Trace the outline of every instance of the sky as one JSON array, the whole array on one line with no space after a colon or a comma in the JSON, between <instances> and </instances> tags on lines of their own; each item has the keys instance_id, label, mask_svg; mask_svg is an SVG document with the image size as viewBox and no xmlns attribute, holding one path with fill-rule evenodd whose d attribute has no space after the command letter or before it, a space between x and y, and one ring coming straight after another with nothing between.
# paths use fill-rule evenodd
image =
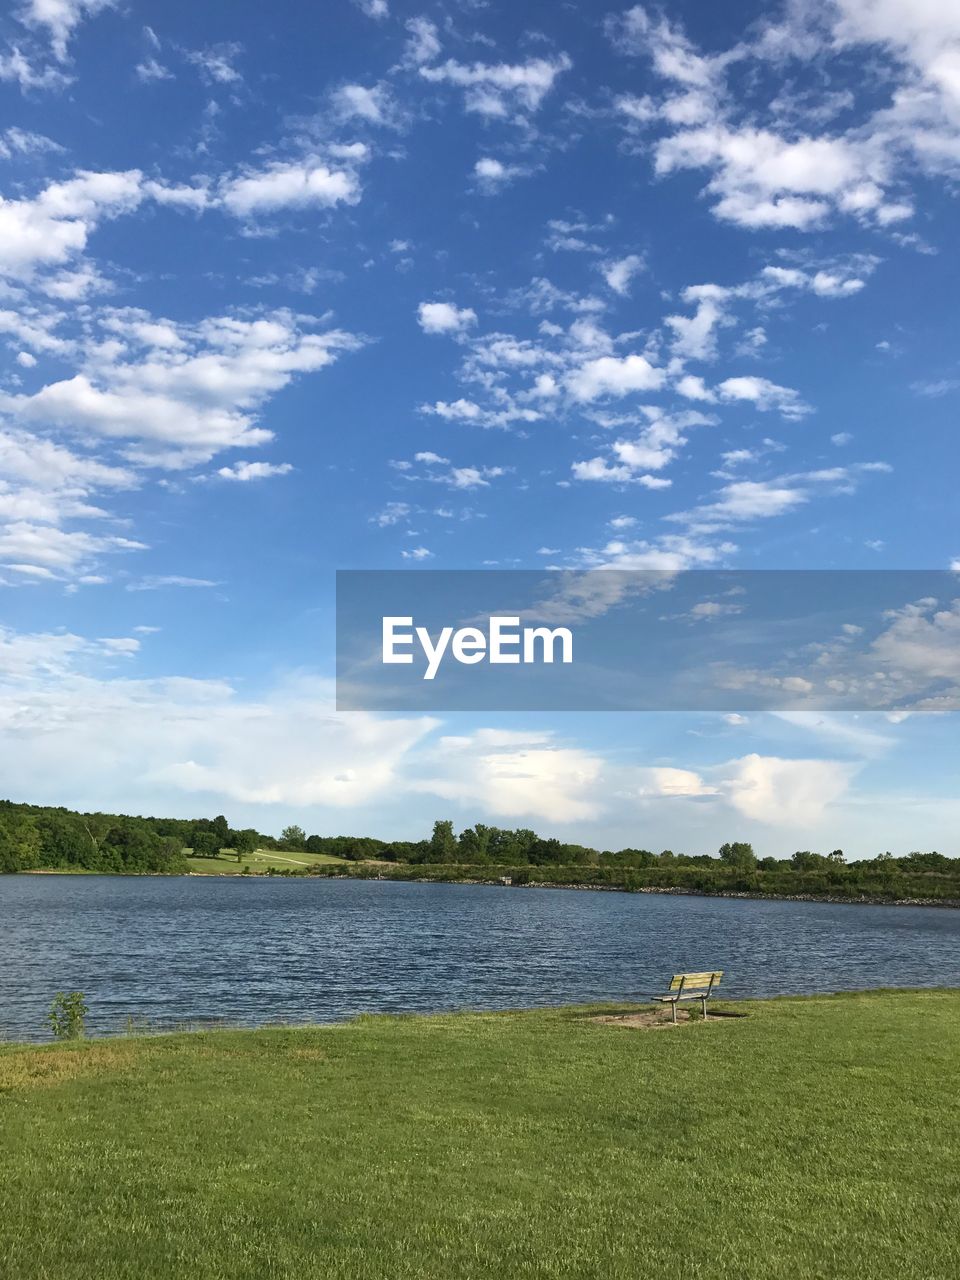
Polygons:
<instances>
[{"instance_id":1,"label":"sky","mask_svg":"<svg viewBox=\"0 0 960 1280\"><path fill-rule=\"evenodd\" d=\"M25 0L0 16L0 741L4 794L15 800L171 816L226 814L234 825L419 839L437 818L525 827L598 846L713 852L724 840L749 839L763 855L841 847L852 857L932 848L960 856L956 713L474 713L389 714L334 711L334 576L336 569L960 569L957 521L957 182L960 177L960 8L934 0L833 0L619 7L580 2L212 0ZM948 595L913 606L911 644L928 643L959 676L960 605Z\"/></svg>"}]
</instances>

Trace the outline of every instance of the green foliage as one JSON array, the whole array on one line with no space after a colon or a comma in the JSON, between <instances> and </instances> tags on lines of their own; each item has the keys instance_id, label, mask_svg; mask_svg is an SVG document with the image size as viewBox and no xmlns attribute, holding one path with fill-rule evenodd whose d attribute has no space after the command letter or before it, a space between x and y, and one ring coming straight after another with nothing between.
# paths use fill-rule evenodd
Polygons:
<instances>
[{"instance_id":1,"label":"green foliage","mask_svg":"<svg viewBox=\"0 0 960 1280\"><path fill-rule=\"evenodd\" d=\"M196 830L192 838L192 848L193 856L215 858L219 857L222 846L219 837L211 830L201 830Z\"/></svg>"},{"instance_id":2,"label":"green foliage","mask_svg":"<svg viewBox=\"0 0 960 1280\"><path fill-rule=\"evenodd\" d=\"M273 868L273 874L385 876L398 879L499 882L575 885L633 890L855 899L960 901L960 861L935 852L914 851L900 858L889 853L847 864L839 848L825 855L804 849L787 858L765 857L759 862L749 842L723 843L717 856L663 850L660 854L632 845L614 852L544 837L529 828L505 829L479 822L456 835L450 820L435 822L431 838L417 841L389 841L367 836L307 836L299 825L287 826L279 839L249 829L231 830L226 818L172 819L89 813L0 801L0 873L49 869L120 873L181 874L190 869L184 847L203 860L199 867L220 869L223 849L231 853L237 866L255 849L305 852L339 860L334 864Z\"/></svg>"},{"instance_id":3,"label":"green foliage","mask_svg":"<svg viewBox=\"0 0 960 1280\"><path fill-rule=\"evenodd\" d=\"M303 828L295 824L290 824L281 831L280 842L282 848L290 850L305 850L307 837Z\"/></svg>"},{"instance_id":4,"label":"green foliage","mask_svg":"<svg viewBox=\"0 0 960 1280\"><path fill-rule=\"evenodd\" d=\"M89 1011L82 992L74 991L69 993L59 992L52 1001L48 1015L48 1019L55 1038L61 1040L81 1039L84 1034L85 1017Z\"/></svg>"},{"instance_id":5,"label":"green foliage","mask_svg":"<svg viewBox=\"0 0 960 1280\"><path fill-rule=\"evenodd\" d=\"M427 861L435 863L448 863L457 861L457 842L454 835L452 822L439 820L434 823L433 832L429 845Z\"/></svg>"},{"instance_id":6,"label":"green foliage","mask_svg":"<svg viewBox=\"0 0 960 1280\"><path fill-rule=\"evenodd\" d=\"M747 842L739 841L722 845L719 850L719 859L725 864L742 869L751 869L757 867L757 859L751 844Z\"/></svg>"}]
</instances>

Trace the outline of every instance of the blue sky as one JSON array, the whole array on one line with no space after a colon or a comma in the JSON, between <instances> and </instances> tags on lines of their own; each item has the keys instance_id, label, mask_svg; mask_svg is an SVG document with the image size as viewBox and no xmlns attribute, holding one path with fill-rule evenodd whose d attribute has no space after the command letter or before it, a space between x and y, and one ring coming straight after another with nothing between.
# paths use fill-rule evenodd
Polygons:
<instances>
[{"instance_id":1,"label":"blue sky","mask_svg":"<svg viewBox=\"0 0 960 1280\"><path fill-rule=\"evenodd\" d=\"M940 715L335 715L333 711L333 572L338 568L936 568L960 562L957 522L956 180L960 174L960 12L935 0L824 0L776 5L676 3L662 7L377 0L210 4L27 0L0 23L0 582L0 746L10 798L171 814L217 813L273 831L295 819L312 831L418 836L436 816L530 826L590 843L710 851L727 838L751 838L765 854L841 846L855 855L933 847L959 855L955 717ZM911 643L955 653L960 614L947 599L919 607Z\"/></svg>"}]
</instances>

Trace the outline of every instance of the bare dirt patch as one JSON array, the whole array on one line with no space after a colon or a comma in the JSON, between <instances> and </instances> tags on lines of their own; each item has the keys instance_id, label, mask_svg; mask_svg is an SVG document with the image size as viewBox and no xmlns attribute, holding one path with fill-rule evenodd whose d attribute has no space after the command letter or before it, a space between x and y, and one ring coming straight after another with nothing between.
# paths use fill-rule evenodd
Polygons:
<instances>
[{"instance_id":1,"label":"bare dirt patch","mask_svg":"<svg viewBox=\"0 0 960 1280\"><path fill-rule=\"evenodd\" d=\"M669 1008L659 1008L652 1010L646 1010L621 1014L605 1014L593 1016L590 1020L600 1023L649 1030L667 1028L703 1019L700 1017L694 1018L690 1009L681 1007L677 1011L677 1024L673 1023Z\"/></svg>"}]
</instances>

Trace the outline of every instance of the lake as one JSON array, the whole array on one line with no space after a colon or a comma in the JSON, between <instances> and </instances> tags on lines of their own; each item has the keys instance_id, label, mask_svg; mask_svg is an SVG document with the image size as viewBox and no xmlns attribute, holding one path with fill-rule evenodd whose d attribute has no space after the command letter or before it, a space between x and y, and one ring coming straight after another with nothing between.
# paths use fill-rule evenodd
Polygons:
<instances>
[{"instance_id":1,"label":"lake","mask_svg":"<svg viewBox=\"0 0 960 1280\"><path fill-rule=\"evenodd\" d=\"M960 985L960 910L476 886L317 879L177 878L82 876L0 876L3 962L0 966L0 1035L9 1039L47 1039L46 1012L57 990L83 990L89 1006L88 1031L100 1034L125 1030L129 1017L159 1029L210 1020L249 1026L271 1021L329 1022L360 1013L504 1008L573 1002L637 1000L661 990L673 971L723 968L723 990L732 997L820 992L876 986Z\"/></svg>"}]
</instances>

